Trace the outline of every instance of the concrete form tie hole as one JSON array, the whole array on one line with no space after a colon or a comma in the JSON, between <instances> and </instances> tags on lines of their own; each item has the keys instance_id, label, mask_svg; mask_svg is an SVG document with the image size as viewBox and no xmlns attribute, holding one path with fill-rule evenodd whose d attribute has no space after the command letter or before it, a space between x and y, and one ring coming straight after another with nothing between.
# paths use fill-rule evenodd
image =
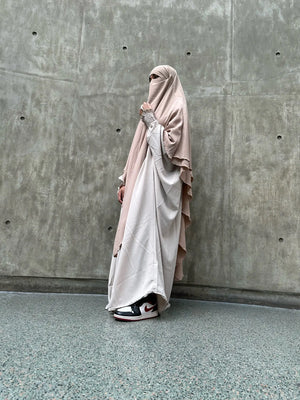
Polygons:
<instances>
[{"instance_id":1,"label":"concrete form tie hole","mask_svg":"<svg viewBox=\"0 0 300 400\"><path fill-rule=\"evenodd\" d=\"M110 226L107 228L109 232L110 231L113 229L112 226Z\"/></svg>"},{"instance_id":2,"label":"concrete form tie hole","mask_svg":"<svg viewBox=\"0 0 300 400\"><path fill-rule=\"evenodd\" d=\"M191 52L189 51L185 54L188 56L192 55L191 54Z\"/></svg>"},{"instance_id":3,"label":"concrete form tie hole","mask_svg":"<svg viewBox=\"0 0 300 400\"><path fill-rule=\"evenodd\" d=\"M120 127L119 129L118 127L116 130L117 133L120 133L121 131Z\"/></svg>"},{"instance_id":4,"label":"concrete form tie hole","mask_svg":"<svg viewBox=\"0 0 300 400\"><path fill-rule=\"evenodd\" d=\"M25 120L25 118L26 117L22 116L21 115L20 120Z\"/></svg>"},{"instance_id":5,"label":"concrete form tie hole","mask_svg":"<svg viewBox=\"0 0 300 400\"><path fill-rule=\"evenodd\" d=\"M127 46L123 46L122 48L124 51L128 49Z\"/></svg>"},{"instance_id":6,"label":"concrete form tie hole","mask_svg":"<svg viewBox=\"0 0 300 400\"><path fill-rule=\"evenodd\" d=\"M281 134L280 136L279 134L277 137L278 140L281 140L282 138Z\"/></svg>"},{"instance_id":7,"label":"concrete form tie hole","mask_svg":"<svg viewBox=\"0 0 300 400\"><path fill-rule=\"evenodd\" d=\"M10 220L6 220L5 223L7 225L8 225L12 222Z\"/></svg>"},{"instance_id":8,"label":"concrete form tie hole","mask_svg":"<svg viewBox=\"0 0 300 400\"><path fill-rule=\"evenodd\" d=\"M33 36L36 36L37 34L36 30L35 32L34 30L32 33Z\"/></svg>"},{"instance_id":9,"label":"concrete form tie hole","mask_svg":"<svg viewBox=\"0 0 300 400\"><path fill-rule=\"evenodd\" d=\"M280 51L276 51L275 55L276 53L276 56L280 56L281 52L280 54Z\"/></svg>"},{"instance_id":10,"label":"concrete form tie hole","mask_svg":"<svg viewBox=\"0 0 300 400\"><path fill-rule=\"evenodd\" d=\"M284 240L281 236L279 239L279 242L283 242Z\"/></svg>"}]
</instances>

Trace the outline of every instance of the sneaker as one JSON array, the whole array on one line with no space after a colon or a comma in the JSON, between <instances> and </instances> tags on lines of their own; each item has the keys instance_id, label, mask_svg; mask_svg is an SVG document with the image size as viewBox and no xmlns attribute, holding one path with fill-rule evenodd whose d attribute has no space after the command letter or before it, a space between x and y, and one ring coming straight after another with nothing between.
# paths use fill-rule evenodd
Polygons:
<instances>
[{"instance_id":1,"label":"sneaker","mask_svg":"<svg viewBox=\"0 0 300 400\"><path fill-rule=\"evenodd\" d=\"M129 306L122 307L117 309L114 314L115 319L122 321L135 321L147 319L157 317L159 316L156 299L156 294L152 293Z\"/></svg>"}]
</instances>

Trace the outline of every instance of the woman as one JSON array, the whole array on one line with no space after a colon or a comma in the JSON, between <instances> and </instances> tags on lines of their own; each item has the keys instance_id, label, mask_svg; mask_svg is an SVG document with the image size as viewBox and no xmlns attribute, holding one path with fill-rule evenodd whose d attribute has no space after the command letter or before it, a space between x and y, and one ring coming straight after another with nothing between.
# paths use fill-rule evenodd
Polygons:
<instances>
[{"instance_id":1,"label":"woman","mask_svg":"<svg viewBox=\"0 0 300 400\"><path fill-rule=\"evenodd\" d=\"M150 83L148 100L141 105L140 113L141 119L137 127L123 174L120 178L122 184L118 192L118 199L122 205L119 223L116 234L108 284L108 302L106 309L114 312L114 317L119 320L133 321L156 317L162 311L169 307L169 302L173 281L183 279L182 262L186 252L185 237L185 230L190 222L189 202L192 196L191 184L192 180L191 153L186 100L180 81L174 68L167 65L156 66L151 72L149 79Z\"/></svg>"}]
</instances>

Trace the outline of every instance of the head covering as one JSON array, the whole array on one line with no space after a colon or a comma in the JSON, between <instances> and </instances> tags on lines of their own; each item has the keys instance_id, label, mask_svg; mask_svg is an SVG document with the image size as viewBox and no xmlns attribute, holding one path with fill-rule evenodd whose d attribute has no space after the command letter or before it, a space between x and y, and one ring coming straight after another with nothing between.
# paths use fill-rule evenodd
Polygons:
<instances>
[{"instance_id":1,"label":"head covering","mask_svg":"<svg viewBox=\"0 0 300 400\"><path fill-rule=\"evenodd\" d=\"M151 104L152 108L157 119L164 128L164 133L163 137L165 151L173 164L180 167L180 177L183 183L182 196L182 213L181 226L175 274L175 279L179 280L183 278L182 266L182 262L186 252L185 228L190 224L190 210L189 203L192 196L192 191L191 186L193 177L192 175L191 152L187 106L185 96L179 78L175 69L167 65L162 65L154 68L150 73L159 77L150 81L149 94L147 102ZM123 202L118 226L115 239L113 254L116 256L121 246L133 189L137 177L143 162L145 158L148 146L146 138L146 133L147 129L144 123L140 121L137 127L126 164L124 169L123 178L126 185L125 194Z\"/></svg>"}]
</instances>

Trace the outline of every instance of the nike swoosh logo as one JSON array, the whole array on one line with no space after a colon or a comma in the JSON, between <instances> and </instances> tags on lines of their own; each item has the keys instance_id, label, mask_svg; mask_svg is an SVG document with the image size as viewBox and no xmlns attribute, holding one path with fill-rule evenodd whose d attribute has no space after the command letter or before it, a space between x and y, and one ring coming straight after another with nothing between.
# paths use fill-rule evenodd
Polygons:
<instances>
[{"instance_id":1,"label":"nike swoosh logo","mask_svg":"<svg viewBox=\"0 0 300 400\"><path fill-rule=\"evenodd\" d=\"M155 305L151 306L153 307L148 308L147 304L145 307L145 312L147 312L152 311L155 307Z\"/></svg>"}]
</instances>

